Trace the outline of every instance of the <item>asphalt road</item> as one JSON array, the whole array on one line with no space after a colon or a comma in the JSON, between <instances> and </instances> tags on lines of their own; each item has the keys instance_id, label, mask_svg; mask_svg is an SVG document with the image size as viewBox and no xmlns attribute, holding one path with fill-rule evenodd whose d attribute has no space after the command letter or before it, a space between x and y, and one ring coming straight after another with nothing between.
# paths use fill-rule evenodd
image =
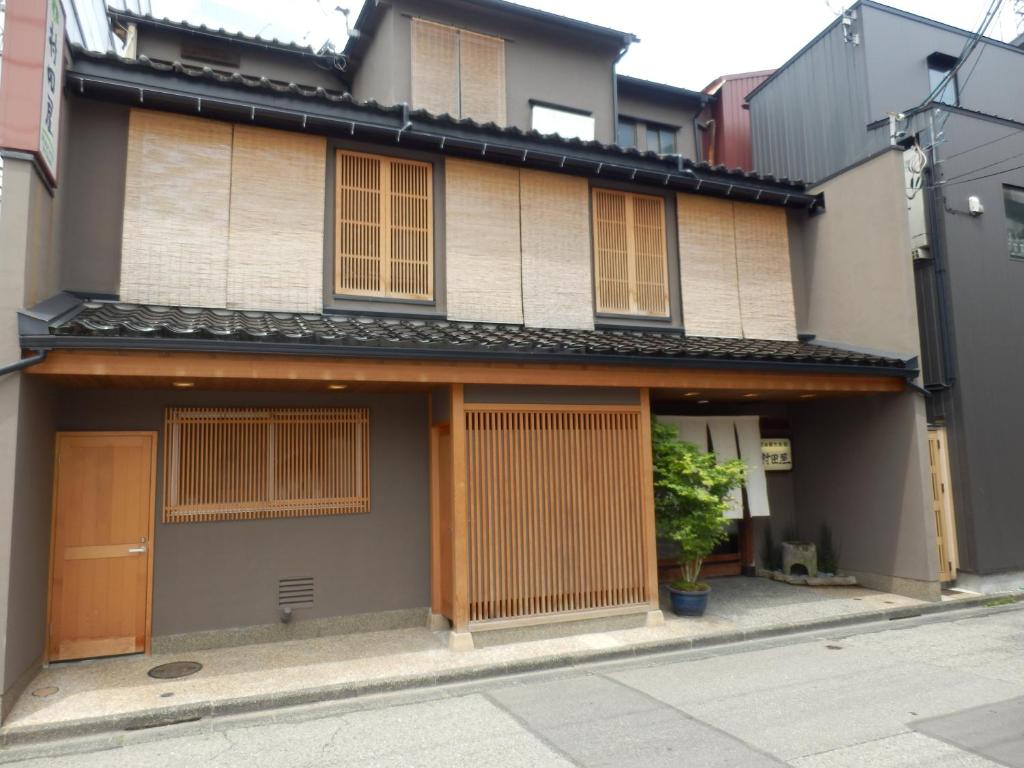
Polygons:
<instances>
[{"instance_id":1,"label":"asphalt road","mask_svg":"<svg viewBox=\"0 0 1024 768\"><path fill-rule=\"evenodd\" d=\"M0 751L0 762L37 755L14 764L27 768L186 767L295 768L302 766L663 766L844 768L1024 766L1024 609L1015 607L872 625L831 632L547 672L248 716L177 725L116 736L121 746L102 748L109 738Z\"/></svg>"}]
</instances>

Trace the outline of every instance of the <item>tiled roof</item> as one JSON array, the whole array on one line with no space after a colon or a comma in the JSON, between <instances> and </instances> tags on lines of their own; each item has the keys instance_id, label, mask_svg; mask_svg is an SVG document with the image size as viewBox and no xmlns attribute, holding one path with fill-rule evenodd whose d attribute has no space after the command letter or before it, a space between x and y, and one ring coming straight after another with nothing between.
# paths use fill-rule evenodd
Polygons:
<instances>
[{"instance_id":1,"label":"tiled roof","mask_svg":"<svg viewBox=\"0 0 1024 768\"><path fill-rule=\"evenodd\" d=\"M806 342L698 337L667 331L602 329L590 330L546 329L500 324L344 314L317 315L134 305L91 301L71 316L50 326L50 346L62 346L84 337L124 342L149 340L155 349L170 341L235 342L252 344L295 345L297 353L316 345L320 352L336 353L340 356L367 356L404 353L411 356L525 358L633 363L725 361L756 364L793 364L860 369L908 370L904 360L827 347Z\"/></svg>"},{"instance_id":2,"label":"tiled roof","mask_svg":"<svg viewBox=\"0 0 1024 768\"><path fill-rule=\"evenodd\" d=\"M273 48L288 52L315 55L319 54L310 46L287 41L282 41L276 38L269 39L254 35L248 35L240 32L210 27L204 24L196 24L182 20L175 20L165 17L157 17L150 14L139 14L128 10L109 8L108 13L113 18L147 26L175 28L244 44Z\"/></svg>"},{"instance_id":3,"label":"tiled roof","mask_svg":"<svg viewBox=\"0 0 1024 768\"><path fill-rule=\"evenodd\" d=\"M626 163L631 159L658 162L668 174L678 172L678 160L674 157L662 157L656 153L606 144L597 141L562 137L557 134L542 134L533 130L525 131L515 126L500 126L494 123L479 123L469 118L457 118L448 114L435 114L422 109L409 109L403 105L387 105L371 100L358 100L348 93L235 73L229 74L211 67L186 64L180 61L168 62L155 60L143 55L135 59L124 58L110 52L103 53L72 46L73 58L113 64L120 68L148 71L200 81L208 81L251 91L260 91L287 96L294 96L352 107L361 111L398 117L403 115L422 124L468 129L485 136L538 140L548 146L564 149L595 150L608 155L610 164L617 160ZM781 193L803 194L806 188L802 181L717 165L682 158L682 168L704 174L723 182L744 181L757 185L772 185ZM74 63L67 76L73 79L76 74Z\"/></svg>"}]
</instances>

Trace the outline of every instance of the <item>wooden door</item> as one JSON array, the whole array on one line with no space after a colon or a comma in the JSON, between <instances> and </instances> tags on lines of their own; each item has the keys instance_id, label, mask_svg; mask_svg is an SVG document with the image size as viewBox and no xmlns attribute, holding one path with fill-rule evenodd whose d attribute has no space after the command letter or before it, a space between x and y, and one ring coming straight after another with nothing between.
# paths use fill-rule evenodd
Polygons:
<instances>
[{"instance_id":1,"label":"wooden door","mask_svg":"<svg viewBox=\"0 0 1024 768\"><path fill-rule=\"evenodd\" d=\"M939 563L940 581L947 582L956 580L958 565L958 551L953 502L951 490L946 428L930 428L929 433L929 454L933 496L933 508L936 526L936 541Z\"/></svg>"},{"instance_id":2,"label":"wooden door","mask_svg":"<svg viewBox=\"0 0 1024 768\"><path fill-rule=\"evenodd\" d=\"M150 630L156 434L147 432L82 432L57 434L51 550L51 578L46 658L53 661L148 651Z\"/></svg>"}]
</instances>

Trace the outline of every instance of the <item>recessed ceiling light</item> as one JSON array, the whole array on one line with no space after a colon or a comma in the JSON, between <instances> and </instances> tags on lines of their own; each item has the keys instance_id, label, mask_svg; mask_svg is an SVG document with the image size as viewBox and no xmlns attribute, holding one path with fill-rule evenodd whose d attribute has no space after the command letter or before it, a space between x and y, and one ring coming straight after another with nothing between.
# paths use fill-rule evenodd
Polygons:
<instances>
[{"instance_id":1,"label":"recessed ceiling light","mask_svg":"<svg viewBox=\"0 0 1024 768\"><path fill-rule=\"evenodd\" d=\"M806 393L800 395L801 400L802 399L811 399L816 397L816 394L812 393Z\"/></svg>"},{"instance_id":2,"label":"recessed ceiling light","mask_svg":"<svg viewBox=\"0 0 1024 768\"><path fill-rule=\"evenodd\" d=\"M696 396L700 394L700 392L686 392L684 396L687 397L691 397Z\"/></svg>"},{"instance_id":3,"label":"recessed ceiling light","mask_svg":"<svg viewBox=\"0 0 1024 768\"><path fill-rule=\"evenodd\" d=\"M188 381L174 381L171 385L177 388L190 388L194 386L194 382Z\"/></svg>"},{"instance_id":4,"label":"recessed ceiling light","mask_svg":"<svg viewBox=\"0 0 1024 768\"><path fill-rule=\"evenodd\" d=\"M707 404L711 401L704 399L706 400L701 400L697 401L699 405L700 404Z\"/></svg>"},{"instance_id":5,"label":"recessed ceiling light","mask_svg":"<svg viewBox=\"0 0 1024 768\"><path fill-rule=\"evenodd\" d=\"M346 389L348 385L344 383L339 383L335 382L328 385L328 389L333 390L341 390Z\"/></svg>"},{"instance_id":6,"label":"recessed ceiling light","mask_svg":"<svg viewBox=\"0 0 1024 768\"><path fill-rule=\"evenodd\" d=\"M757 393L748 393L743 395L743 397L748 398L755 398L759 396L759 394Z\"/></svg>"}]
</instances>

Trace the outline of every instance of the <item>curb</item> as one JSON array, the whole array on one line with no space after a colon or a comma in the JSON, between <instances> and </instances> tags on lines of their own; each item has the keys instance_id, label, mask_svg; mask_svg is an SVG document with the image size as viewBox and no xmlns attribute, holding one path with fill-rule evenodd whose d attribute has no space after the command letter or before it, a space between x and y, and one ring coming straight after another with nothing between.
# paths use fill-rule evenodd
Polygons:
<instances>
[{"instance_id":1,"label":"curb","mask_svg":"<svg viewBox=\"0 0 1024 768\"><path fill-rule=\"evenodd\" d=\"M842 616L800 623L772 625L749 630L738 630L700 637L652 641L619 648L582 650L571 653L504 663L465 667L455 670L393 678L387 680L330 685L271 695L256 695L164 707L117 715L32 726L0 728L0 762L5 762L2 748L23 745L35 745L84 736L110 735L112 740L99 749L120 746L117 736L125 733L219 717L234 716L325 702L346 700L374 694L393 693L442 685L492 679L514 674L568 668L582 664L622 660L659 654L731 645L743 642L872 623L882 620L899 620L980 608L1017 608L1024 600L1024 593L994 593L962 598L949 602L925 603L915 606L881 609L850 616Z\"/></svg>"}]
</instances>

